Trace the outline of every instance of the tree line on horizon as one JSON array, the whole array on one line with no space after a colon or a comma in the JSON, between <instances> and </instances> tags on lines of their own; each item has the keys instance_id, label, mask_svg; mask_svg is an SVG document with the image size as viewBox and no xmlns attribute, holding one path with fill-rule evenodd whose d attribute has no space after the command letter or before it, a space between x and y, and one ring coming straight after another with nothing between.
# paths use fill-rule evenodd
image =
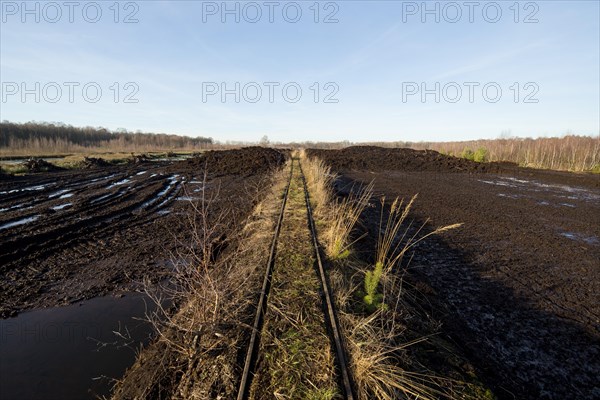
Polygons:
<instances>
[{"instance_id":1,"label":"tree line on horizon","mask_svg":"<svg viewBox=\"0 0 600 400\"><path fill-rule=\"evenodd\" d=\"M192 150L210 147L215 142L209 137L192 137L170 134L142 132L129 132L123 129L112 131L103 127L76 127L61 123L34 122L20 123L14 123L3 120L0 124L0 147L4 152L61 153L76 152L94 150L119 151L153 151L179 149Z\"/></svg>"},{"instance_id":2,"label":"tree line on horizon","mask_svg":"<svg viewBox=\"0 0 600 400\"><path fill-rule=\"evenodd\" d=\"M589 136L568 135L561 137L522 138L518 137L447 142L411 142L369 143L388 147L406 147L418 150L434 150L447 155L482 161L509 161L524 167L582 172L587 171L600 172L600 135L595 137ZM479 153L480 159L476 159Z\"/></svg>"},{"instance_id":3,"label":"tree line on horizon","mask_svg":"<svg viewBox=\"0 0 600 400\"><path fill-rule=\"evenodd\" d=\"M495 139L487 139L464 141L440 142L413 142L409 141L365 142L298 142L289 144L277 143L276 147L335 149L340 149L352 146L373 146L389 148L408 148L416 150L433 150L445 155L463 158L480 162L497 162L506 161L515 163L523 167L581 172L586 171L600 172L600 135L594 137L590 136L568 135L560 137L543 137L537 138L503 137Z\"/></svg>"},{"instance_id":4,"label":"tree line on horizon","mask_svg":"<svg viewBox=\"0 0 600 400\"><path fill-rule=\"evenodd\" d=\"M266 135L258 142L218 142L209 137L191 137L180 135L159 133L129 132L123 129L114 131L101 127L74 127L66 124L41 122L13 123L4 120L0 125L0 154L9 155L25 155L56 154L99 151L116 152L138 152L182 150L224 149L255 145L283 148L306 148L339 149L356 145L368 145L392 148L410 148L418 150L434 150L447 155L483 161L507 161L516 163L521 166L537 168L574 171L591 171L600 172L600 137L569 135L561 137L523 138L515 137L506 137L467 141L441 142L415 142L403 141L381 142L352 142L348 141L332 142L296 142L290 143L270 142Z\"/></svg>"}]
</instances>

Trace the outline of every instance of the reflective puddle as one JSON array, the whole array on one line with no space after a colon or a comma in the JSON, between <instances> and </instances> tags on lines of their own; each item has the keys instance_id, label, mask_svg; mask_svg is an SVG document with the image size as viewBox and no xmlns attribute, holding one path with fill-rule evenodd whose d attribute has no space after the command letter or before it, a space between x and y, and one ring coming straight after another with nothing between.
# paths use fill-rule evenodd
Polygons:
<instances>
[{"instance_id":1,"label":"reflective puddle","mask_svg":"<svg viewBox=\"0 0 600 400\"><path fill-rule=\"evenodd\" d=\"M0 385L3 399L32 399L36 398L59 399L92 399L109 394L112 383L110 378L119 378L135 359L135 349L148 341L151 330L148 322L136 320L144 317L146 311L145 296L133 293L120 298L110 296L92 299L70 306L37 310L20 314L14 318L0 320ZM121 332L121 337L113 332ZM149 308L152 303L147 301Z\"/></svg>"},{"instance_id":2,"label":"reflective puddle","mask_svg":"<svg viewBox=\"0 0 600 400\"><path fill-rule=\"evenodd\" d=\"M58 211L63 209L72 205L72 203L66 203L56 206L52 207L53 210Z\"/></svg>"},{"instance_id":3,"label":"reflective puddle","mask_svg":"<svg viewBox=\"0 0 600 400\"><path fill-rule=\"evenodd\" d=\"M40 216L41 215L35 215L25 218L24 218L14 221L1 225L0 226L0 230L2 230L29 223L37 220Z\"/></svg>"},{"instance_id":4,"label":"reflective puddle","mask_svg":"<svg viewBox=\"0 0 600 400\"><path fill-rule=\"evenodd\" d=\"M106 189L110 189L114 187L126 184L131 182L131 180L130 178L126 178L111 184L106 187Z\"/></svg>"},{"instance_id":5,"label":"reflective puddle","mask_svg":"<svg viewBox=\"0 0 600 400\"><path fill-rule=\"evenodd\" d=\"M590 245L593 245L600 244L600 240L598 237L594 236L588 236L574 232L561 232L560 235L569 239L576 241L582 241Z\"/></svg>"}]
</instances>

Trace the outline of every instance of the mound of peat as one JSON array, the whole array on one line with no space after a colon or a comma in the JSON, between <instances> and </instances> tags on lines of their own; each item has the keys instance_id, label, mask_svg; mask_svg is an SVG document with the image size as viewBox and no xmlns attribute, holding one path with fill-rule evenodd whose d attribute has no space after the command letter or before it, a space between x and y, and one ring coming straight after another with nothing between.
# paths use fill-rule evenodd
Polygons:
<instances>
[{"instance_id":1,"label":"mound of peat","mask_svg":"<svg viewBox=\"0 0 600 400\"><path fill-rule=\"evenodd\" d=\"M106 167L110 166L110 163L109 163L105 160L101 158L89 157L84 157L84 159L80 164L80 168L84 169L99 168Z\"/></svg>"},{"instance_id":2,"label":"mound of peat","mask_svg":"<svg viewBox=\"0 0 600 400\"><path fill-rule=\"evenodd\" d=\"M335 170L367 170L376 171L391 170L414 171L455 172L478 172L499 173L516 165L509 163L481 163L445 155L432 150L415 150L407 148L384 148L372 146L355 146L337 150L310 149L306 151L310 157L315 156L322 159Z\"/></svg>"},{"instance_id":3,"label":"mound of peat","mask_svg":"<svg viewBox=\"0 0 600 400\"><path fill-rule=\"evenodd\" d=\"M30 159L22 164L28 171L32 173L39 172L48 172L52 171L63 170L62 169L50 163L43 159L34 158L30 158Z\"/></svg>"},{"instance_id":4,"label":"mound of peat","mask_svg":"<svg viewBox=\"0 0 600 400\"><path fill-rule=\"evenodd\" d=\"M260 147L248 147L239 149L222 151L209 151L197 157L174 164L174 167L179 170L184 169L191 169L195 171L202 170L206 167L208 173L213 176L232 175L241 175L245 176L255 174L259 174L267 172L282 165L286 161L286 156L279 151L273 149Z\"/></svg>"}]
</instances>

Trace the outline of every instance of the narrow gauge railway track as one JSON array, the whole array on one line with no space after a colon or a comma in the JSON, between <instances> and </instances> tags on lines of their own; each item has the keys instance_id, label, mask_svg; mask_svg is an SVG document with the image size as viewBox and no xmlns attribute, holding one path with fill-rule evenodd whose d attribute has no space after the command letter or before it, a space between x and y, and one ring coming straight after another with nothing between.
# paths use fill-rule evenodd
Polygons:
<instances>
[{"instance_id":1,"label":"narrow gauge railway track","mask_svg":"<svg viewBox=\"0 0 600 400\"><path fill-rule=\"evenodd\" d=\"M340 330L332 294L321 256L321 252L317 237L306 180L299 162L292 158L289 177L286 185L278 218L274 233L256 312L251 336L247 350L243 371L238 390L237 400L244 400L249 398L251 385L259 355L260 339L265 317L268 307L269 294L274 270L278 241L290 190L294 169L294 164L298 163L297 167L301 178L309 229L316 260L316 269L321 287L324 317L328 334L335 353L341 389L345 399L351 400L355 399L352 379Z\"/></svg>"},{"instance_id":2,"label":"narrow gauge railway track","mask_svg":"<svg viewBox=\"0 0 600 400\"><path fill-rule=\"evenodd\" d=\"M250 340L245 360L244 367L240 383L237 399L242 400L247 398L250 388L252 376L258 352L259 341L267 305L268 298L275 259L277 244L287 202L294 168L293 159L290 168L290 172L287 184L285 188L283 199L274 233L264 277L260 296L255 317Z\"/></svg>"}]
</instances>

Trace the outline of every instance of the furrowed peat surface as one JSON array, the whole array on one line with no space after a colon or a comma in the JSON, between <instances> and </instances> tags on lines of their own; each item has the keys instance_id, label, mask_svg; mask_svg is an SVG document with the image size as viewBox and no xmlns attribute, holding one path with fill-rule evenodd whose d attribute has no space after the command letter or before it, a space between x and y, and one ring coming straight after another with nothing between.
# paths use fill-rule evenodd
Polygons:
<instances>
[{"instance_id":1,"label":"furrowed peat surface","mask_svg":"<svg viewBox=\"0 0 600 400\"><path fill-rule=\"evenodd\" d=\"M386 196L388 201L397 196L407 198L419 194L412 213L415 229L430 217L426 229L458 222L465 223L461 228L424 242L417 247L409 266L409 280L431 300L432 311L444 321L440 334L455 342L468 356L501 399L527 398L560 399L572 398L589 399L600 398L598 375L600 365L600 175L525 169L506 163L478 163L446 156L433 151L368 147L353 147L342 150L310 150L308 155L320 157L342 175L336 186L342 196L357 182L367 183L374 179L376 194ZM372 208L363 215L363 223L370 232L370 242L377 239L379 210Z\"/></svg>"},{"instance_id":2,"label":"furrowed peat surface","mask_svg":"<svg viewBox=\"0 0 600 400\"><path fill-rule=\"evenodd\" d=\"M0 176L0 307L3 349L2 376L2 398L45 393L51 397L47 385L32 366L51 361L43 358L54 356L49 352L32 352L30 362L18 361L22 371L10 371L15 365L7 356L22 360L28 349L8 351L8 343L28 344L23 335L35 336L36 345L47 340L47 331L40 331L49 325L75 321L80 325L85 324L80 315L58 308L38 309L84 303L90 312L101 310L109 313L117 309L112 304L104 308L96 300L84 301L101 296L127 294L126 298L140 297L129 293L142 288L142 282L146 277L155 283L167 279L174 262L182 262L176 257L185 257L192 245L190 205L203 197L215 200L212 209L216 215L226 210L219 249L226 247L228 231L236 228L248 215L262 195L263 185L268 173L285 163L286 155L276 150L260 148L247 148L238 150L208 152L199 157L179 162L143 162L126 165L34 174L22 176ZM63 363L79 362L78 368L93 374L116 373L109 364L103 371L88 367L92 359L64 353L65 349L74 348L71 338L54 337L54 341L63 343ZM118 326L97 326L104 321L113 324L132 317L143 317L145 309L139 299L135 306L123 306L134 314L122 313L112 318L92 318L96 328L111 332ZM50 391L70 379L74 389L53 393L63 398L79 398L90 388L92 375L86 382L73 384L72 377L62 376ZM27 392L10 392L15 385L7 384L18 377L14 374L21 374L20 378L33 380ZM128 363L133 362L134 353L129 350ZM121 374L128 365L119 365ZM105 386L100 389L100 394L107 394ZM28 329L24 334L19 327Z\"/></svg>"}]
</instances>

